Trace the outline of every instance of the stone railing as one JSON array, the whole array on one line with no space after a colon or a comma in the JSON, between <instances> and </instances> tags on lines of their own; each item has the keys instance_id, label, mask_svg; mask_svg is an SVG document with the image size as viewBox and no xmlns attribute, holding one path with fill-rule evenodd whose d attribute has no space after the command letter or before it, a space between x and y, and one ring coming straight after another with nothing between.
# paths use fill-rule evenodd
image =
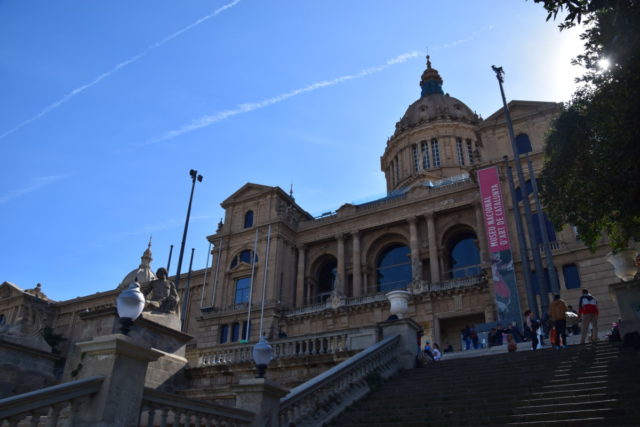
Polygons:
<instances>
[{"instance_id":1,"label":"stone railing","mask_svg":"<svg viewBox=\"0 0 640 427\"><path fill-rule=\"evenodd\" d=\"M425 292L436 292L455 289L473 286L486 282L486 278L483 274L478 275L456 279L449 280L447 281L429 284L425 286Z\"/></svg>"},{"instance_id":2,"label":"stone railing","mask_svg":"<svg viewBox=\"0 0 640 427\"><path fill-rule=\"evenodd\" d=\"M348 339L349 331L341 331L339 332L327 333L289 338L281 338L270 342L274 352L274 358L283 358L309 355L333 353L348 350ZM247 344L227 345L212 349L203 349L198 357L198 366L204 366L223 365L253 361L252 350L255 343L245 343Z\"/></svg>"},{"instance_id":3,"label":"stone railing","mask_svg":"<svg viewBox=\"0 0 640 427\"><path fill-rule=\"evenodd\" d=\"M200 426L224 425L233 426L251 425L255 416L252 412L221 405L211 404L168 393L161 392L150 388L145 388L142 400L140 419L140 426L166 426L170 425L177 426L189 426L193 425Z\"/></svg>"},{"instance_id":4,"label":"stone railing","mask_svg":"<svg viewBox=\"0 0 640 427\"><path fill-rule=\"evenodd\" d=\"M60 422L66 425L74 425L78 407L81 401L88 398L99 390L105 377L99 376L94 376L49 387L0 400L0 426L6 420L9 426L27 425L38 426L42 422L46 422L47 426L57 426L62 412L63 416Z\"/></svg>"},{"instance_id":5,"label":"stone railing","mask_svg":"<svg viewBox=\"0 0 640 427\"><path fill-rule=\"evenodd\" d=\"M401 368L396 361L396 356L399 351L400 335L395 335L386 338L309 381L291 390L289 394L280 400L279 425L284 426L294 425L315 426L320 426L328 422L348 406L368 393L371 389L371 385L389 377Z\"/></svg>"}]
</instances>

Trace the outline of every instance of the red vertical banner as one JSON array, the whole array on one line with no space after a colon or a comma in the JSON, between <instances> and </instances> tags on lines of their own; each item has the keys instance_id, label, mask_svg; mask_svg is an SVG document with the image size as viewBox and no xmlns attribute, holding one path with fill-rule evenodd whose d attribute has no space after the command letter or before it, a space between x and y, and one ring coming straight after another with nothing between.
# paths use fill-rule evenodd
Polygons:
<instances>
[{"instance_id":1,"label":"red vertical banner","mask_svg":"<svg viewBox=\"0 0 640 427\"><path fill-rule=\"evenodd\" d=\"M507 214L500 184L497 166L478 170L478 180L480 188L481 201L488 248L491 260L492 279L499 320L504 324L514 322L520 323L520 307L509 237L507 222Z\"/></svg>"}]
</instances>

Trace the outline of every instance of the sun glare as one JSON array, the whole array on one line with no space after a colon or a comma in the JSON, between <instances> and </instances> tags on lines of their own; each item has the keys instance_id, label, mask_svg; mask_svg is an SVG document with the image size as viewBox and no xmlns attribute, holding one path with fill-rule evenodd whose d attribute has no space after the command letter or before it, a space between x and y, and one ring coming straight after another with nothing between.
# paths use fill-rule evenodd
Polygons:
<instances>
[{"instance_id":1,"label":"sun glare","mask_svg":"<svg viewBox=\"0 0 640 427\"><path fill-rule=\"evenodd\" d=\"M609 60L606 58L601 58L598 62L598 66L600 70L604 71L608 69L609 69L610 65L611 65Z\"/></svg>"}]
</instances>

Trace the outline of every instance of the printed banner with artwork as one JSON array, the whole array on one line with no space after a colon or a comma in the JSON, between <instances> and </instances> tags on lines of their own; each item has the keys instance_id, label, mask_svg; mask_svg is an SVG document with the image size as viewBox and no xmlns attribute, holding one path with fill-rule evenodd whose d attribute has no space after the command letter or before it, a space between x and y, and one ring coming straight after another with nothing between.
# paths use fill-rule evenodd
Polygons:
<instances>
[{"instance_id":1,"label":"printed banner with artwork","mask_svg":"<svg viewBox=\"0 0 640 427\"><path fill-rule=\"evenodd\" d=\"M483 214L491 263L492 280L496 303L498 310L498 320L504 327L514 321L521 326L521 311L519 301L515 274L507 224L506 212L499 180L497 166L477 171L481 197Z\"/></svg>"}]
</instances>

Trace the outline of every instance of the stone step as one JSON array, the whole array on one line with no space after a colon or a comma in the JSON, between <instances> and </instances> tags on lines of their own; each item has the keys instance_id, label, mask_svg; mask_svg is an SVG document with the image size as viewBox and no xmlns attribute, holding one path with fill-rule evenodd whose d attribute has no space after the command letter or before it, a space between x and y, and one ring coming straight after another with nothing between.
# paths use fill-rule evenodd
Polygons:
<instances>
[{"instance_id":1,"label":"stone step","mask_svg":"<svg viewBox=\"0 0 640 427\"><path fill-rule=\"evenodd\" d=\"M590 400L586 406L584 402L575 400L572 402L565 402L561 403L557 402L548 404L538 404L519 406L513 409L518 413L520 412L524 413L543 412L566 411L579 411L587 406L591 409L616 408L621 401L618 399L603 399L599 400Z\"/></svg>"}]
</instances>

